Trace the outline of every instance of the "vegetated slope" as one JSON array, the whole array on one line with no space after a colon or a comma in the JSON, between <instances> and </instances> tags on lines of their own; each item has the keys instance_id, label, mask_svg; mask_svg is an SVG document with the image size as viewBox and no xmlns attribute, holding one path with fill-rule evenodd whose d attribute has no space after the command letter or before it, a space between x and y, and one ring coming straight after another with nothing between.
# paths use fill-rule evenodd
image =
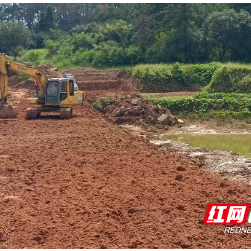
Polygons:
<instances>
[{"instance_id":1,"label":"vegetated slope","mask_svg":"<svg viewBox=\"0 0 251 251\"><path fill-rule=\"evenodd\" d=\"M17 106L18 120L1 121L0 126L2 142L0 152L0 241L2 247L13 248L246 248L250 247L250 235L244 234L224 235L224 226L210 226L202 224L208 203L248 203L250 199L250 186L241 186L221 179L198 168L204 163L198 158L190 158L170 152L166 152L138 137L134 137L118 127L106 121L101 114L88 104L74 107L74 117L69 120L60 120L55 117L30 120L24 120L26 103L27 90Z\"/></svg>"}]
</instances>

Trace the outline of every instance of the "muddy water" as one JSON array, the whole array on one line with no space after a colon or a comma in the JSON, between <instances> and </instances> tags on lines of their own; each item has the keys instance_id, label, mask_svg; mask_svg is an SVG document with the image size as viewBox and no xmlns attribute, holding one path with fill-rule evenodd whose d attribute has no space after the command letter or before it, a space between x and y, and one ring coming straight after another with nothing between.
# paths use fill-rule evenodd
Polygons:
<instances>
[{"instance_id":1,"label":"muddy water","mask_svg":"<svg viewBox=\"0 0 251 251\"><path fill-rule=\"evenodd\" d=\"M251 158L251 135L237 134L178 134L176 135L163 135L162 139L167 140L171 140L178 141L186 143L189 143L191 146L205 148L214 149L218 150L231 151L232 153L236 153L247 158Z\"/></svg>"}]
</instances>

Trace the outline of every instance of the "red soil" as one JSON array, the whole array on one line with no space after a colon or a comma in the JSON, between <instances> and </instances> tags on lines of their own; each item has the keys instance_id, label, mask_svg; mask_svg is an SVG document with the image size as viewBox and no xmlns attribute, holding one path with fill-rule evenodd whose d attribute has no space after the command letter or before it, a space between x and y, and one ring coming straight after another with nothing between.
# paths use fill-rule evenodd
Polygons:
<instances>
[{"instance_id":1,"label":"red soil","mask_svg":"<svg viewBox=\"0 0 251 251\"><path fill-rule=\"evenodd\" d=\"M25 98L30 92L24 89L15 91L24 93L10 98L11 102L18 101L15 108L18 115L18 120L0 120L1 141L0 152L0 225L0 247L15 248L249 248L251 239L249 234L224 234L224 226L202 225L208 203L249 203L250 199L249 186L238 185L221 179L217 176L199 169L203 162L198 158L190 158L162 150L141 138L131 135L117 126L106 121L103 116L88 104L74 107L74 117L69 120L60 120L56 117L48 117L35 120L25 120L25 110L28 104ZM179 166L185 167L185 171L180 171Z\"/></svg>"}]
</instances>

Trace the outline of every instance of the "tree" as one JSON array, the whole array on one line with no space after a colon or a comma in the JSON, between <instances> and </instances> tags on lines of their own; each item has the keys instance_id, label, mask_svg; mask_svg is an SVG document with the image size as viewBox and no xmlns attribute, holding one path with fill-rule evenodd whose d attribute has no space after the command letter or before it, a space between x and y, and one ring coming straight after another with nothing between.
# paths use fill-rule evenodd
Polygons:
<instances>
[{"instance_id":1,"label":"tree","mask_svg":"<svg viewBox=\"0 0 251 251\"><path fill-rule=\"evenodd\" d=\"M215 12L209 15L205 22L205 26L208 31L208 39L210 42L212 48L215 48L216 54L216 58L217 56L220 61L224 60L229 60L231 57L231 51L236 51L242 47L248 42L250 46L250 42L251 22L251 17L248 12L243 10L238 13L232 9L227 9L220 12Z\"/></svg>"},{"instance_id":2,"label":"tree","mask_svg":"<svg viewBox=\"0 0 251 251\"><path fill-rule=\"evenodd\" d=\"M8 21L8 15L7 10L10 8L11 4L7 3L1 3L0 6L0 22Z\"/></svg>"},{"instance_id":3,"label":"tree","mask_svg":"<svg viewBox=\"0 0 251 251\"><path fill-rule=\"evenodd\" d=\"M158 33L162 35L160 36L157 34L156 36L159 41L155 41L160 45L161 52L158 54L164 54L166 58L165 62L170 61L178 61L187 63L190 62L194 62L199 60L200 50L200 45L201 35L200 24L205 14L205 6L201 4L192 4L180 3L178 4L169 4L160 14L162 18L157 24L158 28ZM152 46L157 50L156 46Z\"/></svg>"},{"instance_id":4,"label":"tree","mask_svg":"<svg viewBox=\"0 0 251 251\"><path fill-rule=\"evenodd\" d=\"M134 20L135 23L134 38L135 43L139 45L140 48L144 53L148 47L154 42L153 30L153 26L154 20L153 16L148 16L143 14L139 14Z\"/></svg>"},{"instance_id":5,"label":"tree","mask_svg":"<svg viewBox=\"0 0 251 251\"><path fill-rule=\"evenodd\" d=\"M21 46L26 49L28 49L32 42L31 36L31 32L20 23L10 23L12 22L7 23L1 22L0 25L0 32L1 36L0 45L0 51L1 53L12 54L17 46Z\"/></svg>"},{"instance_id":6,"label":"tree","mask_svg":"<svg viewBox=\"0 0 251 251\"><path fill-rule=\"evenodd\" d=\"M251 4L249 3L233 3L229 5L236 11L239 12L242 10L245 10L249 12L251 15Z\"/></svg>"},{"instance_id":7,"label":"tree","mask_svg":"<svg viewBox=\"0 0 251 251\"><path fill-rule=\"evenodd\" d=\"M53 10L51 6L49 4L46 8L46 10L41 12L38 25L38 30L41 32L47 32L51 29L54 29L56 26L55 18Z\"/></svg>"},{"instance_id":8,"label":"tree","mask_svg":"<svg viewBox=\"0 0 251 251\"><path fill-rule=\"evenodd\" d=\"M118 20L114 25L107 24L105 27L101 27L100 30L101 37L102 35L105 42L106 41L112 40L118 42L116 43L121 43L122 46L124 46L128 45L129 40L129 36L130 34L132 29L132 25L122 20Z\"/></svg>"}]
</instances>

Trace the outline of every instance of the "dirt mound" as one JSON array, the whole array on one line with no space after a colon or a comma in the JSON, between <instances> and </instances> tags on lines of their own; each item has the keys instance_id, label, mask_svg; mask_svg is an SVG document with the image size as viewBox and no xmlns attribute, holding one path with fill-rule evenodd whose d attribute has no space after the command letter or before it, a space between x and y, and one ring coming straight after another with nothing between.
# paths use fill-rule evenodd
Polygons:
<instances>
[{"instance_id":1,"label":"dirt mound","mask_svg":"<svg viewBox=\"0 0 251 251\"><path fill-rule=\"evenodd\" d=\"M105 80L87 81L79 81L77 82L80 89L82 90L86 90L90 91L95 90L107 90L116 89L120 89L121 81L120 79L116 80Z\"/></svg>"},{"instance_id":2,"label":"dirt mound","mask_svg":"<svg viewBox=\"0 0 251 251\"><path fill-rule=\"evenodd\" d=\"M20 76L14 75L8 78L8 86L14 86L24 81L24 78Z\"/></svg>"},{"instance_id":3,"label":"dirt mound","mask_svg":"<svg viewBox=\"0 0 251 251\"><path fill-rule=\"evenodd\" d=\"M50 65L46 64L42 65L37 66L37 70L38 69L45 75L47 79L52 78L62 78L63 76L61 72L56 68ZM35 80L34 82L33 78L29 78L25 83L23 87L28 89L35 90Z\"/></svg>"},{"instance_id":4,"label":"dirt mound","mask_svg":"<svg viewBox=\"0 0 251 251\"><path fill-rule=\"evenodd\" d=\"M146 124L155 125L161 128L168 128L168 125L173 125L178 122L177 118L167 109L159 105L154 104L154 103L144 99L139 93L135 92L130 95L121 95L116 98L115 103L109 106L104 109L105 117L114 122L118 124L129 123L138 124L136 125L142 124Z\"/></svg>"},{"instance_id":5,"label":"dirt mound","mask_svg":"<svg viewBox=\"0 0 251 251\"><path fill-rule=\"evenodd\" d=\"M62 78L63 76L61 72L56 68L52 66L47 64L45 64L37 66L37 70L38 69L45 74L48 79L51 78Z\"/></svg>"}]
</instances>

